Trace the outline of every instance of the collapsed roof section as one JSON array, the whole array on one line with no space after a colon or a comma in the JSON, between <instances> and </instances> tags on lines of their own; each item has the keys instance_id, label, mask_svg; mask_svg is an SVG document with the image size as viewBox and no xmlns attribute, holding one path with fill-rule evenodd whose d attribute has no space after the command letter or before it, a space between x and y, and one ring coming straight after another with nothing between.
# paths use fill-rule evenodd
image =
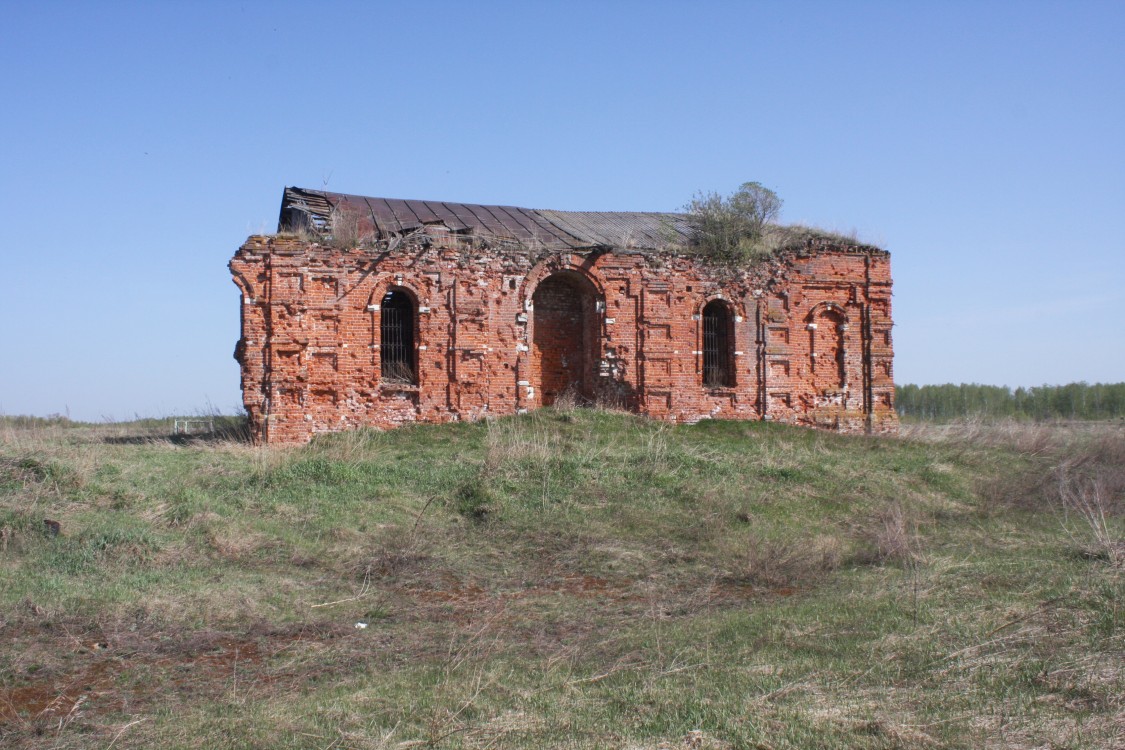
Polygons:
<instances>
[{"instance_id":1,"label":"collapsed roof section","mask_svg":"<svg viewBox=\"0 0 1125 750\"><path fill-rule=\"evenodd\" d=\"M558 250L581 250L599 248L654 250L673 244L688 244L693 233L685 214L650 212L578 212L528 209L516 207L367 197L287 187L284 192L279 221L279 231L303 228L327 235L332 233L334 217L347 217L355 222L358 234L385 238L417 230L429 225L443 226L451 232L515 240Z\"/></svg>"}]
</instances>

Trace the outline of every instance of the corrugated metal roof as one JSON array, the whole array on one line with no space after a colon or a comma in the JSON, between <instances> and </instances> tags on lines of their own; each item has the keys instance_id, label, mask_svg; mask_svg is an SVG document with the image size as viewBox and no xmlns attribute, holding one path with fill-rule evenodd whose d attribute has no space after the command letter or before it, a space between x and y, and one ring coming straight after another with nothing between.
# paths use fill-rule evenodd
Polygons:
<instances>
[{"instance_id":1,"label":"corrugated metal roof","mask_svg":"<svg viewBox=\"0 0 1125 750\"><path fill-rule=\"evenodd\" d=\"M519 207L366 197L287 187L284 192L279 223L279 230L302 223L320 230L330 230L333 211L356 218L361 233L374 231L382 236L414 230L429 224L440 224L455 232L466 232L527 242L536 242L555 249L586 249L598 247L610 247L618 249L657 249L672 243L687 242L691 231L683 214L647 212L577 212L527 209Z\"/></svg>"},{"instance_id":2,"label":"corrugated metal roof","mask_svg":"<svg viewBox=\"0 0 1125 750\"><path fill-rule=\"evenodd\" d=\"M647 212L576 212L540 210L538 214L570 234L584 238L589 245L628 248L650 249L664 247L671 243L686 243L692 235L685 214Z\"/></svg>"}]
</instances>

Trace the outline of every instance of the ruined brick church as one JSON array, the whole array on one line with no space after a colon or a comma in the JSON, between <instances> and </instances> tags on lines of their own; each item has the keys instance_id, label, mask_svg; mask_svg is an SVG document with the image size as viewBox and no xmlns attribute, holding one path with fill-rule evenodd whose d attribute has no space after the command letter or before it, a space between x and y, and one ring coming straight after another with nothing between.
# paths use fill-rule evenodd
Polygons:
<instances>
[{"instance_id":1,"label":"ruined brick church","mask_svg":"<svg viewBox=\"0 0 1125 750\"><path fill-rule=\"evenodd\" d=\"M250 236L229 265L241 295L241 335L235 355L241 366L244 402L256 440L267 443L305 442L318 433L367 426L386 428L414 422L449 422L518 413L561 402L604 404L665 420L688 423L707 418L767 420L847 431L887 432L895 429L889 253L851 240L806 230L788 232L769 255L738 269L690 252L693 231L684 214L530 210L516 207L386 199L286 188L276 236Z\"/></svg>"}]
</instances>

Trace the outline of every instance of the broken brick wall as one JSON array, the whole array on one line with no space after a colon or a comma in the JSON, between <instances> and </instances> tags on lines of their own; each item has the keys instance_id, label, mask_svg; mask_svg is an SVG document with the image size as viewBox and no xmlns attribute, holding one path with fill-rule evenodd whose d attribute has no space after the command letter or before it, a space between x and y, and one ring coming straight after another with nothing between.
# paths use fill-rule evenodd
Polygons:
<instances>
[{"instance_id":1,"label":"broken brick wall","mask_svg":"<svg viewBox=\"0 0 1125 750\"><path fill-rule=\"evenodd\" d=\"M364 426L390 427L414 421L443 422L515 413L549 404L562 397L606 403L663 419L688 422L708 417L773 420L849 431L894 430L889 257L880 250L813 242L798 251L781 253L737 273L684 255L628 252L534 253L513 243L481 241L432 230L387 249L337 249L290 237L251 237L230 263L242 296L242 337L237 346L245 404L257 439L271 443L305 442L315 433ZM410 298L410 379L384 377L381 360L382 301L393 290ZM728 333L722 337L729 376L718 385L704 384L704 309L716 299Z\"/></svg>"}]
</instances>

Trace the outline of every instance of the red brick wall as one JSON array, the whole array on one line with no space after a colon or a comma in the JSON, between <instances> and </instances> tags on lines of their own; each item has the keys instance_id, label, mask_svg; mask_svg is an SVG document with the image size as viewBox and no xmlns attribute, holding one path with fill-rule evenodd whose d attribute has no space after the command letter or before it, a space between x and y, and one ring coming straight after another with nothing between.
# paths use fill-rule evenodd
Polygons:
<instances>
[{"instance_id":1,"label":"red brick wall","mask_svg":"<svg viewBox=\"0 0 1125 750\"><path fill-rule=\"evenodd\" d=\"M242 296L242 338L237 346L245 403L258 438L270 443L303 442L316 433L366 425L389 427L412 421L449 421L512 413L549 403L572 382L577 395L669 420L692 421L709 417L775 420L852 431L894 429L889 256L873 248L811 244L736 273L684 256L613 253L531 255L526 248L466 240L435 232L432 236L416 237L392 253L330 248L285 237L251 237L230 263ZM389 289L404 290L414 302L417 385L381 382L379 304ZM734 317L729 346L734 378L729 388L703 386L702 310L714 299L722 299Z\"/></svg>"}]
</instances>

